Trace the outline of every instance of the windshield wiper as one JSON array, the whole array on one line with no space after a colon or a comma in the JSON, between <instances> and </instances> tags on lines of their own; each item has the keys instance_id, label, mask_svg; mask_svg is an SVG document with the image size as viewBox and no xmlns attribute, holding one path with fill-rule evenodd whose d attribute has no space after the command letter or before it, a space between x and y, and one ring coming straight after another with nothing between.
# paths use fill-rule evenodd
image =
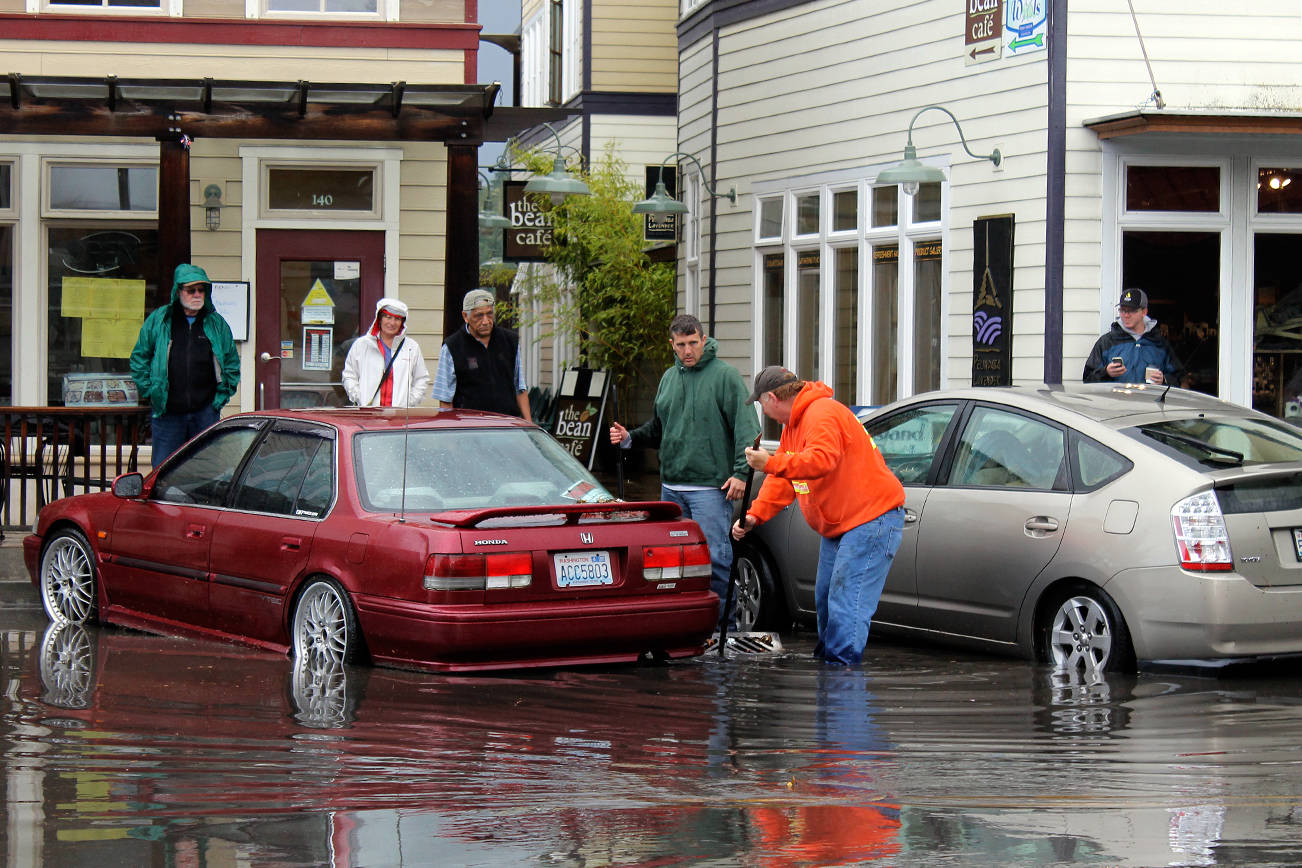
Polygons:
<instances>
[{"instance_id":1,"label":"windshield wiper","mask_svg":"<svg viewBox=\"0 0 1302 868\"><path fill-rule=\"evenodd\" d=\"M1237 451L1217 446L1192 436L1151 428L1140 428L1145 435L1159 439L1164 439L1187 445L1208 453L1205 461L1233 466L1242 466L1244 458L1243 454Z\"/></svg>"}]
</instances>

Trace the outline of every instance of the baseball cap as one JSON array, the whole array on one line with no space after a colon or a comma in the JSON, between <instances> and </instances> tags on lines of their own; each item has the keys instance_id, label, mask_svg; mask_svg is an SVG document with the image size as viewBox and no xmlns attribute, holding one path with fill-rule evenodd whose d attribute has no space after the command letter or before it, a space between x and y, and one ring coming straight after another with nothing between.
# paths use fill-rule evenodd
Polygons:
<instances>
[{"instance_id":1,"label":"baseball cap","mask_svg":"<svg viewBox=\"0 0 1302 868\"><path fill-rule=\"evenodd\" d=\"M773 365L765 368L757 374L754 380L754 388L748 399L749 403L758 401L763 393L773 391L779 387L786 384L800 381L793 373L779 365Z\"/></svg>"},{"instance_id":2,"label":"baseball cap","mask_svg":"<svg viewBox=\"0 0 1302 868\"><path fill-rule=\"evenodd\" d=\"M1139 309L1148 307L1148 296L1143 289L1124 289L1117 306Z\"/></svg>"},{"instance_id":3,"label":"baseball cap","mask_svg":"<svg viewBox=\"0 0 1302 868\"><path fill-rule=\"evenodd\" d=\"M492 291L482 288L477 288L469 292L464 296L463 303L463 312L468 312L480 307L487 305L491 306L496 304L496 296Z\"/></svg>"}]
</instances>

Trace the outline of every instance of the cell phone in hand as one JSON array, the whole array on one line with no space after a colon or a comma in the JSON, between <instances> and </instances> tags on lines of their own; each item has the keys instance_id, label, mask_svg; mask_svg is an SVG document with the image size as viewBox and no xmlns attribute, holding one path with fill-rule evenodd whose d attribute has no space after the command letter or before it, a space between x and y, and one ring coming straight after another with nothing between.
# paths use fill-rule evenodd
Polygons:
<instances>
[{"instance_id":1,"label":"cell phone in hand","mask_svg":"<svg viewBox=\"0 0 1302 868\"><path fill-rule=\"evenodd\" d=\"M1111 363L1123 364L1122 357L1118 356L1111 357Z\"/></svg>"}]
</instances>

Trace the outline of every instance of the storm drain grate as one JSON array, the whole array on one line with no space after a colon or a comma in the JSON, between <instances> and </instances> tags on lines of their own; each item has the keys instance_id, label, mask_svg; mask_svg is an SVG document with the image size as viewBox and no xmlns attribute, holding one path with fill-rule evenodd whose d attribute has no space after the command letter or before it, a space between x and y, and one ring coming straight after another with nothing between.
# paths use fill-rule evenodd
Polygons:
<instances>
[{"instance_id":1,"label":"storm drain grate","mask_svg":"<svg viewBox=\"0 0 1302 868\"><path fill-rule=\"evenodd\" d=\"M729 633L726 640L726 649L728 653L763 654L782 653L783 647L780 639L777 634L769 632L741 632L739 633ZM718 633L708 639L705 648L706 653L717 652L718 648Z\"/></svg>"}]
</instances>

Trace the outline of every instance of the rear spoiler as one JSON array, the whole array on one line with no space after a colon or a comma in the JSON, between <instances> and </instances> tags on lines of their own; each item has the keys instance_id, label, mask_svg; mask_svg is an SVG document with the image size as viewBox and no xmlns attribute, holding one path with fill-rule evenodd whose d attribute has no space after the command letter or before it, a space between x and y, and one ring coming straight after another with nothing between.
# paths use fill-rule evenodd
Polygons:
<instances>
[{"instance_id":1,"label":"rear spoiler","mask_svg":"<svg viewBox=\"0 0 1302 868\"><path fill-rule=\"evenodd\" d=\"M450 510L428 514L432 522L458 528L550 526L675 519L681 516L682 510L678 504L665 501L631 502L612 501L603 503L493 507L474 509Z\"/></svg>"}]
</instances>

